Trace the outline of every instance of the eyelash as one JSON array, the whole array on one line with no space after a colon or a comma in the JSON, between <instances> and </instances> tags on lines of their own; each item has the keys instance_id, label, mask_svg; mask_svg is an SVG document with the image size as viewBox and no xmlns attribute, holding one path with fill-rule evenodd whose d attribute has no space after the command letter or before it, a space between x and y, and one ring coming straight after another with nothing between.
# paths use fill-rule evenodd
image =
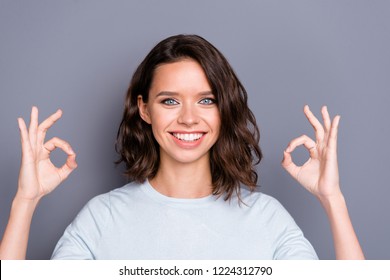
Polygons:
<instances>
[{"instance_id":1,"label":"eyelash","mask_svg":"<svg viewBox=\"0 0 390 280\"><path fill-rule=\"evenodd\" d=\"M204 105L211 105L216 103L216 100L212 98L204 98L198 102L201 104ZM170 106L179 104L179 102L174 99L170 98L169 98L161 101L162 104ZM205 103L203 102L207 100L207 103Z\"/></svg>"},{"instance_id":2,"label":"eyelash","mask_svg":"<svg viewBox=\"0 0 390 280\"><path fill-rule=\"evenodd\" d=\"M173 105L177 105L178 103L177 101L171 98L167 98L169 99L165 99L160 102L163 103L165 105L171 105L169 106ZM175 103L170 103L173 102Z\"/></svg>"},{"instance_id":3,"label":"eyelash","mask_svg":"<svg viewBox=\"0 0 390 280\"><path fill-rule=\"evenodd\" d=\"M211 105L216 103L216 100L212 98L206 98L202 99L199 103L206 105ZM207 100L211 103L202 103L203 101Z\"/></svg>"}]
</instances>

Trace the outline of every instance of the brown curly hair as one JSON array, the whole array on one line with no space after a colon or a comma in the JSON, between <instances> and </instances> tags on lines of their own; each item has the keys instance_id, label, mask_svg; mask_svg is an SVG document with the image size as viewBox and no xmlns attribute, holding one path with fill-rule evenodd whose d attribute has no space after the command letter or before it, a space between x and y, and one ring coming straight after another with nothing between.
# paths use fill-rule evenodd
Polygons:
<instances>
[{"instance_id":1,"label":"brown curly hair","mask_svg":"<svg viewBox=\"0 0 390 280\"><path fill-rule=\"evenodd\" d=\"M137 68L133 76L126 96L123 117L117 135L116 150L121 157L116 163L124 162L126 166L125 173L129 179L139 182L143 182L148 178L154 178L160 165L159 146L153 135L150 125L141 119L138 108L137 101L138 95L142 96L144 102L148 102L148 95L156 67L162 64L171 63L190 58L199 63L204 71L212 91L215 96L221 119L221 125L219 138L210 151L210 161L213 189L213 194L218 196L225 195L224 199L228 200L236 193L239 197L240 183L246 185L253 191L257 183L258 176L254 166L260 162L262 154L258 144L260 136L254 115L249 108L247 102L248 97L246 91L226 59L213 45L200 36L194 35L177 35L165 39L156 45Z\"/></svg>"}]
</instances>

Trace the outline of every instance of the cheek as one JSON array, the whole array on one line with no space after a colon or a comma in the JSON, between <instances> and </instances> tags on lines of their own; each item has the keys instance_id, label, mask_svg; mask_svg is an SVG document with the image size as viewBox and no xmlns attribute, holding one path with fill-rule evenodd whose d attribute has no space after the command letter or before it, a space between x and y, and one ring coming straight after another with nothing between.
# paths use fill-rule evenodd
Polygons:
<instances>
[{"instance_id":1,"label":"cheek","mask_svg":"<svg viewBox=\"0 0 390 280\"><path fill-rule=\"evenodd\" d=\"M214 113L209 115L208 118L208 122L207 120L208 125L212 132L213 136L213 139L214 145L217 140L218 140L220 136L221 126L221 121L220 117L219 112L214 112Z\"/></svg>"},{"instance_id":2,"label":"cheek","mask_svg":"<svg viewBox=\"0 0 390 280\"><path fill-rule=\"evenodd\" d=\"M213 117L213 126L216 131L216 132L218 135L221 128L221 121L219 112L215 112L214 116Z\"/></svg>"},{"instance_id":3,"label":"cheek","mask_svg":"<svg viewBox=\"0 0 390 280\"><path fill-rule=\"evenodd\" d=\"M161 142L160 138L161 138L159 135L159 133L155 126L152 126L152 132L155 139L161 147Z\"/></svg>"},{"instance_id":4,"label":"cheek","mask_svg":"<svg viewBox=\"0 0 390 280\"><path fill-rule=\"evenodd\" d=\"M151 124L153 128L154 126L156 130L162 130L167 128L174 118L173 119L172 114L167 113L153 112L151 115Z\"/></svg>"},{"instance_id":5,"label":"cheek","mask_svg":"<svg viewBox=\"0 0 390 280\"><path fill-rule=\"evenodd\" d=\"M151 125L154 137L160 144L161 146L160 140L167 132L170 125L174 119L172 115L173 114L162 113L154 111L152 111L150 116L151 118Z\"/></svg>"}]
</instances>

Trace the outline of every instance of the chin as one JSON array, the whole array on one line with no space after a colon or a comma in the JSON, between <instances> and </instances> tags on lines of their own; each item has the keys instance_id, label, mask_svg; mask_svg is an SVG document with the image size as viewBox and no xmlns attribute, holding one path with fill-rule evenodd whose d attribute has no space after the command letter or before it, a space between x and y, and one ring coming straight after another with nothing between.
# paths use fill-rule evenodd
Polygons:
<instances>
[{"instance_id":1,"label":"chin","mask_svg":"<svg viewBox=\"0 0 390 280\"><path fill-rule=\"evenodd\" d=\"M178 163L179 164L189 164L193 163L209 161L209 156L208 154L198 155L193 155L195 154L189 155L185 155L185 152L182 153L177 155L171 155L170 157L173 161Z\"/></svg>"}]
</instances>

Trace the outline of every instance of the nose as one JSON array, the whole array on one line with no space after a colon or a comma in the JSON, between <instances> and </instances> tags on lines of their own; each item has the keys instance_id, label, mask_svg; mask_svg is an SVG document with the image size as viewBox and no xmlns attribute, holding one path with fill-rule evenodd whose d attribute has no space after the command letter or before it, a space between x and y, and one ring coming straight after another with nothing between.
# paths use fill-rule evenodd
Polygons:
<instances>
[{"instance_id":1,"label":"nose","mask_svg":"<svg viewBox=\"0 0 390 280\"><path fill-rule=\"evenodd\" d=\"M178 123L183 124L187 126L190 126L199 123L199 117L197 113L197 110L193 105L189 104L183 104L182 109L181 107L180 113L178 119Z\"/></svg>"}]
</instances>

